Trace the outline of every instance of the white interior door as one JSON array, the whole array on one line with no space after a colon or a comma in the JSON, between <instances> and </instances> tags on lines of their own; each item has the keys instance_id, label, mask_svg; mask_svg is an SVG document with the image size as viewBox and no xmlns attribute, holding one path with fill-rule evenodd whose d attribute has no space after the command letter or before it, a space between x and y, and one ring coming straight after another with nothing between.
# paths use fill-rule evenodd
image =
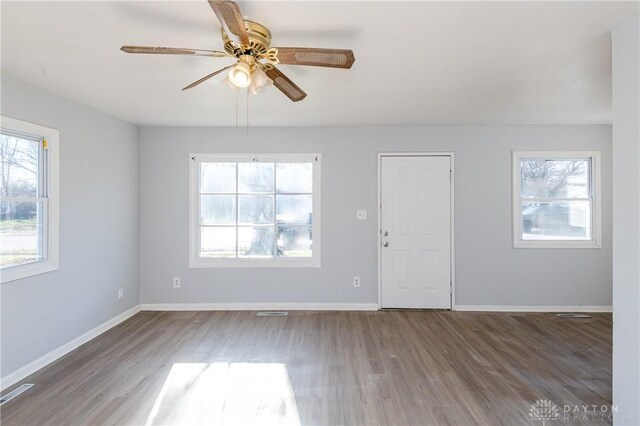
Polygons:
<instances>
[{"instance_id":1,"label":"white interior door","mask_svg":"<svg viewBox=\"0 0 640 426\"><path fill-rule=\"evenodd\" d=\"M451 309L451 156L382 156L381 164L381 308L418 308Z\"/></svg>"}]
</instances>

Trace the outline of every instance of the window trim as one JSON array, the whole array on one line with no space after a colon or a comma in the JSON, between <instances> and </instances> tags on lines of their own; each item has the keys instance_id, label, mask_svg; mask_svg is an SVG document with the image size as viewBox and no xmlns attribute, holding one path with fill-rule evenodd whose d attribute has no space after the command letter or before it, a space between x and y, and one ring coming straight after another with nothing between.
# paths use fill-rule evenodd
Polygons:
<instances>
[{"instance_id":1,"label":"window trim","mask_svg":"<svg viewBox=\"0 0 640 426\"><path fill-rule=\"evenodd\" d=\"M0 272L2 283L13 281L53 271L59 269L59 130L0 115L0 127L5 130L43 138L47 141L47 163L45 168L47 175L47 208L45 244L46 259L21 265L8 267Z\"/></svg>"},{"instance_id":2,"label":"window trim","mask_svg":"<svg viewBox=\"0 0 640 426\"><path fill-rule=\"evenodd\" d=\"M513 233L513 248L535 248L598 249L602 247L601 219L601 153L597 151L512 151L512 211ZM591 240L522 240L522 219L520 161L524 158L542 158L551 160L591 158L591 188L593 201L591 206L592 236Z\"/></svg>"},{"instance_id":3,"label":"window trim","mask_svg":"<svg viewBox=\"0 0 640 426\"><path fill-rule=\"evenodd\" d=\"M318 153L278 154L231 154L189 153L189 163L189 268L321 268L321 166L322 154ZM246 259L240 258L230 259L202 258L198 257L199 247L199 178L200 164L210 162L311 162L315 163L313 169L313 222L312 226L313 238L313 253L311 258L284 258Z\"/></svg>"}]
</instances>

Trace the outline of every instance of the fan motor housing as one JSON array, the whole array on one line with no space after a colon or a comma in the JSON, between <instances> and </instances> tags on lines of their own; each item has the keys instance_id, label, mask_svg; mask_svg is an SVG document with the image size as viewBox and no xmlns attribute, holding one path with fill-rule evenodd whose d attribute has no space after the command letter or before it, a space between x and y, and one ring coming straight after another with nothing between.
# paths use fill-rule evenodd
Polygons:
<instances>
[{"instance_id":1,"label":"fan motor housing","mask_svg":"<svg viewBox=\"0 0 640 426\"><path fill-rule=\"evenodd\" d=\"M234 56L238 56L243 54L250 53L247 51L251 51L258 55L265 55L271 44L271 33L266 27L253 21L245 20L244 24L247 31L250 42L249 46L239 44L230 40L226 32L223 27L221 32L225 51Z\"/></svg>"}]
</instances>

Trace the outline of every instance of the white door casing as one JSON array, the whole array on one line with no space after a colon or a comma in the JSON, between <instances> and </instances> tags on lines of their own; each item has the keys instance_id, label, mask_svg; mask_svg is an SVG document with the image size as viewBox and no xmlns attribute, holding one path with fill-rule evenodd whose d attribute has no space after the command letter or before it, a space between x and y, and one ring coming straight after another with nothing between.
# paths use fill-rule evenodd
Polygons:
<instances>
[{"instance_id":1,"label":"white door casing","mask_svg":"<svg viewBox=\"0 0 640 426\"><path fill-rule=\"evenodd\" d=\"M382 156L380 181L381 221L380 237L381 247L381 297L380 304L382 308L414 308L451 309L451 155L425 156L406 156Z\"/></svg>"}]
</instances>

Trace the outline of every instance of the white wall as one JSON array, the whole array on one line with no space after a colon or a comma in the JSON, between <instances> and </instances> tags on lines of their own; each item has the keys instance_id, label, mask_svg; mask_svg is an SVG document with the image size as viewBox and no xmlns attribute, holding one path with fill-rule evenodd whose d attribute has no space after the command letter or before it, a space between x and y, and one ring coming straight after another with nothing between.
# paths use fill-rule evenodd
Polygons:
<instances>
[{"instance_id":1,"label":"white wall","mask_svg":"<svg viewBox=\"0 0 640 426\"><path fill-rule=\"evenodd\" d=\"M335 303L377 303L377 153L386 151L455 151L455 208L457 305L521 305L526 306L571 305L611 306L611 126L567 126L475 127L457 126L409 128L253 128L247 137L245 129L141 128L141 303L247 303L270 302ZM190 152L244 153L293 152L322 152L322 269L188 269L188 156ZM550 150L598 150L602 152L603 249L512 249L511 232L511 150ZM356 221L355 214L358 209L369 210L368 221ZM172 289L172 276L182 276L182 289ZM361 276L362 288L352 288L353 275Z\"/></svg>"},{"instance_id":2,"label":"white wall","mask_svg":"<svg viewBox=\"0 0 640 426\"><path fill-rule=\"evenodd\" d=\"M613 354L613 403L618 406L620 416L616 419L615 424L640 424L640 110L639 106L640 90L640 72L639 59L640 41L639 20L637 16L630 21L617 27L612 35L613 85L613 193L614 197L613 258L613 303L614 307Z\"/></svg>"},{"instance_id":3,"label":"white wall","mask_svg":"<svg viewBox=\"0 0 640 426\"><path fill-rule=\"evenodd\" d=\"M23 83L2 74L1 110L3 115L60 130L60 270L24 279L1 284L1 377L7 375L139 303L138 191L139 131L137 127ZM117 300L117 288L124 288L124 299Z\"/></svg>"}]
</instances>

